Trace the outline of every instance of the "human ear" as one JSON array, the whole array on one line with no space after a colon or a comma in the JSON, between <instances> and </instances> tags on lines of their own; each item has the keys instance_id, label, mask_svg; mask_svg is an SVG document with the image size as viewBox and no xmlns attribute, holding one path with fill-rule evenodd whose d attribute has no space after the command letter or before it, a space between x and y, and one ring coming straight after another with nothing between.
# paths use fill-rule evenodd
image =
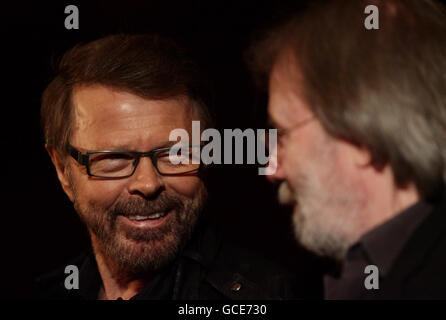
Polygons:
<instances>
[{"instance_id":1,"label":"human ear","mask_svg":"<svg viewBox=\"0 0 446 320\"><path fill-rule=\"evenodd\" d=\"M73 190L71 179L69 177L69 170L67 161L63 161L61 157L57 151L52 147L48 145L44 145L49 155L56 170L58 178L64 191L72 202L74 201Z\"/></svg>"},{"instance_id":2,"label":"human ear","mask_svg":"<svg viewBox=\"0 0 446 320\"><path fill-rule=\"evenodd\" d=\"M358 145L345 140L338 140L337 146L338 152L342 155L344 159L349 159L348 161L356 168L360 168L364 169L369 168L373 165L372 160L372 156L371 152L367 147Z\"/></svg>"},{"instance_id":3,"label":"human ear","mask_svg":"<svg viewBox=\"0 0 446 320\"><path fill-rule=\"evenodd\" d=\"M360 146L353 145L352 148L351 154L353 158L353 160L356 165L360 167L367 167L371 165L372 165L372 157L371 152L368 148Z\"/></svg>"}]
</instances>

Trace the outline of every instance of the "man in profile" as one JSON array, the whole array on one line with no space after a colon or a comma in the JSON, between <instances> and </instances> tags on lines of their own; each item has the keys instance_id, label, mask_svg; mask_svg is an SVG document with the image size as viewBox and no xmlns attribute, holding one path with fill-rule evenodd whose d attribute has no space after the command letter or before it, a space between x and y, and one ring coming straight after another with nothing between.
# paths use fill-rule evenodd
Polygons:
<instances>
[{"instance_id":1,"label":"man in profile","mask_svg":"<svg viewBox=\"0 0 446 320\"><path fill-rule=\"evenodd\" d=\"M192 161L174 164L169 157L169 150L176 141L168 141L171 130L182 128L190 133L193 120L201 121L202 129L210 126L212 121L205 103L203 82L195 65L180 48L171 41L158 36L138 35L115 35L72 48L62 59L56 75L43 94L41 114L47 150L55 167L60 183L88 230L93 250L69 263L79 268L79 289L68 290L64 285L65 276L63 268L38 279L38 294L40 298L84 299L276 299L292 297L285 275L277 272L273 267L247 253L224 246L203 215L207 194L204 178L204 168ZM197 146L187 146L191 150Z\"/></svg>"},{"instance_id":2,"label":"man in profile","mask_svg":"<svg viewBox=\"0 0 446 320\"><path fill-rule=\"evenodd\" d=\"M270 179L280 182L279 197L282 202L293 206L295 234L301 244L319 255L332 258L338 266L325 280L325 298L330 299L407 299L446 298L446 203L445 198L446 154L446 17L444 9L438 2L426 0L356 1L313 1L307 10L271 32L254 50L257 71L267 75L269 92L268 112L271 121L278 130L277 171ZM365 8L372 4L379 8L379 29L365 28Z\"/></svg>"}]
</instances>

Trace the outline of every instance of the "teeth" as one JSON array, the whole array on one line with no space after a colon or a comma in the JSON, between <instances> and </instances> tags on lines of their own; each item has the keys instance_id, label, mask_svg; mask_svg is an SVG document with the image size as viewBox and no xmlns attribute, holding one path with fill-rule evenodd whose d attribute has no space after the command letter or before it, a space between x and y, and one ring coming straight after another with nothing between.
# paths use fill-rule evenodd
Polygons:
<instances>
[{"instance_id":1,"label":"teeth","mask_svg":"<svg viewBox=\"0 0 446 320\"><path fill-rule=\"evenodd\" d=\"M131 220L135 220L138 221L152 219L157 219L164 216L166 214L164 213L155 213L147 216L143 216L139 215L131 216L127 217Z\"/></svg>"}]
</instances>

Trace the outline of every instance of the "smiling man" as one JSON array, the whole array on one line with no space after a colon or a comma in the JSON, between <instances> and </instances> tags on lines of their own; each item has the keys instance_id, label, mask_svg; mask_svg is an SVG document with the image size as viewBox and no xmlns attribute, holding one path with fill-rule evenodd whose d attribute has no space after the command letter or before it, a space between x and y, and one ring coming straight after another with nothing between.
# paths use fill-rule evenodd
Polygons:
<instances>
[{"instance_id":1,"label":"smiling man","mask_svg":"<svg viewBox=\"0 0 446 320\"><path fill-rule=\"evenodd\" d=\"M106 299L237 299L267 298L276 299L289 297L291 283L284 283L285 277L272 266L237 249L224 245L203 214L207 193L204 178L204 168L191 162L175 164L169 160L169 149L175 142L168 141L170 132L178 127L191 133L192 120L201 121L203 130L211 124L211 118L204 102L203 82L193 62L171 41L157 36L129 35L117 35L108 37L74 48L64 55L55 78L44 92L42 104L42 120L47 148L61 184L91 236L92 251L70 262L80 268L79 289L68 290L64 285L65 274L63 268L38 279L38 295L43 298Z\"/></svg>"}]
</instances>

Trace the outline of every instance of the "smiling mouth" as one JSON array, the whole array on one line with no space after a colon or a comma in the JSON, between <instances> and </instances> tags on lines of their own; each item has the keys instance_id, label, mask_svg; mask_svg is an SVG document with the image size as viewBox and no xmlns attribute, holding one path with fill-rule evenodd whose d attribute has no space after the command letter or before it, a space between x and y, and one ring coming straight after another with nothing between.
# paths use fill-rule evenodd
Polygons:
<instances>
[{"instance_id":1,"label":"smiling mouth","mask_svg":"<svg viewBox=\"0 0 446 320\"><path fill-rule=\"evenodd\" d=\"M168 213L166 212L158 212L149 215L143 216L138 215L132 216L130 216L126 217L130 220L138 221L149 220L155 220L165 216Z\"/></svg>"},{"instance_id":2,"label":"smiling mouth","mask_svg":"<svg viewBox=\"0 0 446 320\"><path fill-rule=\"evenodd\" d=\"M155 213L148 215L138 215L128 216L126 217L130 220L137 221L151 220L155 220L165 216L166 214L167 216L167 212L163 212L159 213Z\"/></svg>"},{"instance_id":3,"label":"smiling mouth","mask_svg":"<svg viewBox=\"0 0 446 320\"><path fill-rule=\"evenodd\" d=\"M119 215L118 218L117 223L123 223L125 226L133 228L144 229L148 230L150 229L157 228L166 223L171 218L169 218L174 211L175 210L169 210L148 214Z\"/></svg>"}]
</instances>

